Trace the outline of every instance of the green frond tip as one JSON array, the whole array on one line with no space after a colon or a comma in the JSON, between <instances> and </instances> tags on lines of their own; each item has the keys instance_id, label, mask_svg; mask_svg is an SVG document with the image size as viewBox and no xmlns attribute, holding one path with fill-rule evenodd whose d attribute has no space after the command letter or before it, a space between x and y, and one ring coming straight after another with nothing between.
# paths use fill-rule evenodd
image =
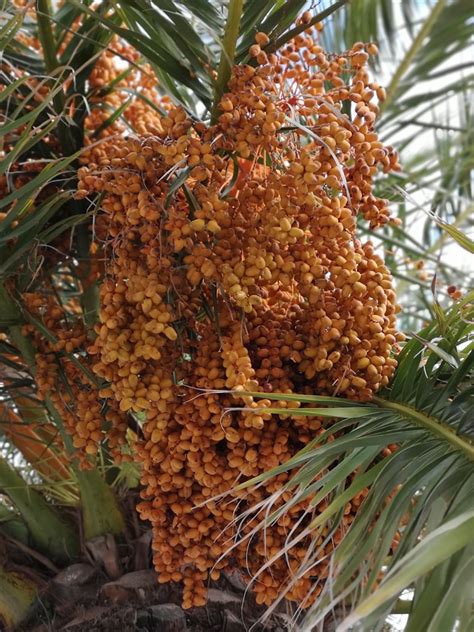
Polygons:
<instances>
[{"instance_id":1,"label":"green frond tip","mask_svg":"<svg viewBox=\"0 0 474 632\"><path fill-rule=\"evenodd\" d=\"M428 19L426 19L421 28L394 74L387 89L386 100L382 103L381 110L383 111L387 110L394 98L400 85L401 80L410 68L418 52L439 18L446 4L446 0L438 0L432 9Z\"/></svg>"},{"instance_id":2,"label":"green frond tip","mask_svg":"<svg viewBox=\"0 0 474 632\"><path fill-rule=\"evenodd\" d=\"M37 17L39 38L42 46L46 69L49 74L55 71L58 65L56 57L56 43L53 31L51 15L52 13L52 9L50 0L37 0ZM61 103L63 99L62 93L58 93L58 99Z\"/></svg>"},{"instance_id":3,"label":"green frond tip","mask_svg":"<svg viewBox=\"0 0 474 632\"><path fill-rule=\"evenodd\" d=\"M435 435L441 438L449 444L451 448L462 452L469 460L474 461L474 446L468 438L458 435L451 427L432 417L408 405L393 401L389 401L378 397L374 397L373 401L386 410L394 411L404 418L415 423Z\"/></svg>"},{"instance_id":4,"label":"green frond tip","mask_svg":"<svg viewBox=\"0 0 474 632\"><path fill-rule=\"evenodd\" d=\"M398 561L393 567L382 582L379 588L361 603L357 607L338 627L338 632L344 632L351 629L363 619L395 597L407 586L472 542L472 535L474 531L474 509L465 512L443 524L427 536L416 546Z\"/></svg>"}]
</instances>

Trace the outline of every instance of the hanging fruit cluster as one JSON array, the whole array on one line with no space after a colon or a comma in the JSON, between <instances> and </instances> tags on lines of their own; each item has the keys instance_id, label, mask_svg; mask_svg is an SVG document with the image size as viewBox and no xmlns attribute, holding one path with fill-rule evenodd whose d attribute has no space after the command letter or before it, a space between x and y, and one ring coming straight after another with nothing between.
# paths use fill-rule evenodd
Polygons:
<instances>
[{"instance_id":1,"label":"hanging fruit cluster","mask_svg":"<svg viewBox=\"0 0 474 632\"><path fill-rule=\"evenodd\" d=\"M339 395L365 401L390 379L396 364L393 353L400 338L395 325L397 306L388 270L370 242L361 243L356 234L356 216L362 216L374 230L390 221L387 202L373 193L377 173L399 169L395 152L382 144L373 128L384 90L371 81L365 63L376 47L357 43L346 55L326 55L309 29L276 54L265 54L266 35L258 34L250 53L256 64L235 67L215 125L208 126L189 117L181 107L169 108L166 115L148 112L147 124L139 133L91 146L79 175L78 199L101 193L106 236L106 277L101 288L100 320L96 338L88 352L96 357L94 372L108 383L99 393L121 411L142 420L144 438L138 442L135 455L142 468L142 500L137 509L153 526L154 562L161 582L184 580L184 607L205 604L207 578L217 578L222 569L235 564L253 574L282 547L290 530L308 508L297 504L270 532L235 547L230 557L224 557L235 516L279 489L287 479L285 473L263 486L243 493L231 491L235 484L284 462L320 432L321 420L295 413L298 403L278 402L285 415L270 414L265 392ZM254 586L259 603L270 604L307 552L304 541L259 576ZM321 564L296 583L287 597L310 604L328 572L324 558L334 543L326 545ZM364 493L347 505L341 531L352 521ZM226 492L235 497L236 504L218 503L214 497Z\"/></svg>"},{"instance_id":2,"label":"hanging fruit cluster","mask_svg":"<svg viewBox=\"0 0 474 632\"><path fill-rule=\"evenodd\" d=\"M99 394L101 380L92 373L92 359L85 350L90 342L90 333L84 322L87 318L78 300L68 298L71 288L77 295L86 293L103 275L103 252L101 244L108 234L104 216L98 215L88 228L92 242L89 254L78 248L76 228L63 231L48 246L40 242L30 260L20 264L20 270L26 269L32 274L31 289L21 294L23 308L32 319L23 328L23 333L32 339L36 351L34 375L38 397L47 402L61 420L65 431L72 436L74 455L83 469L94 467L100 444L106 443L116 462L130 459L127 439L128 419L115 400L105 401ZM88 79L88 101L92 106L85 120L85 148L112 136L125 133L126 125L114 119L114 111L120 106L126 122L140 133L153 133L155 102L165 111L168 106L166 97L158 97L156 78L148 64L136 65L138 55L134 49L114 37L106 51L99 56ZM0 176L0 200L28 183L44 169L44 160L20 158L12 163L9 175ZM18 77L31 92L31 100L25 102L24 108L27 112L44 99L51 99L50 90L57 87L44 78L18 71ZM63 195L64 178L48 183L30 201L20 219L10 222L13 229L34 214L45 200ZM26 130L26 124L4 135L2 155L15 154L18 134ZM24 45L36 51L41 49L40 41L22 32L17 35ZM81 23L79 16L59 47L59 53L63 53ZM61 155L61 146L57 136L52 133L43 136L45 144ZM16 202L12 201L0 215L0 221L15 213ZM8 242L14 250L17 238L13 236ZM55 431L55 441L61 445L62 437ZM87 148L82 159L89 161ZM66 214L74 209L66 208L60 211ZM74 212L88 211L79 207ZM116 63L120 57L121 67Z\"/></svg>"},{"instance_id":3,"label":"hanging fruit cluster","mask_svg":"<svg viewBox=\"0 0 474 632\"><path fill-rule=\"evenodd\" d=\"M113 399L107 402L100 398L97 381L91 369L91 358L84 352L87 342L87 330L81 318L76 317L81 309L75 302L63 307L54 295L46 297L36 293L25 293L23 297L25 305L33 319L41 323L40 329L34 322L23 327L23 333L32 338L37 353L35 357L37 394L40 400L49 400L62 421L65 431L71 435L76 457L82 469L88 469L92 466L100 444L106 440L112 455L119 462L128 458L122 454L121 449L126 443L126 435L128 427L126 415L120 412L118 405ZM56 435L55 442L61 444L62 438Z\"/></svg>"},{"instance_id":4,"label":"hanging fruit cluster","mask_svg":"<svg viewBox=\"0 0 474 632\"><path fill-rule=\"evenodd\" d=\"M106 51L100 55L88 78L90 111L85 121L85 129L90 133L86 137L86 144L92 144L99 139L125 133L126 127L116 115L117 110L122 112L123 119L138 134L152 134L156 131L155 127L157 119L155 110L158 105L165 111L170 106L167 96L159 96L157 88L158 82L155 74L149 64L142 62L138 66L139 54L132 47L115 36ZM121 66L116 62L120 58Z\"/></svg>"}]
</instances>

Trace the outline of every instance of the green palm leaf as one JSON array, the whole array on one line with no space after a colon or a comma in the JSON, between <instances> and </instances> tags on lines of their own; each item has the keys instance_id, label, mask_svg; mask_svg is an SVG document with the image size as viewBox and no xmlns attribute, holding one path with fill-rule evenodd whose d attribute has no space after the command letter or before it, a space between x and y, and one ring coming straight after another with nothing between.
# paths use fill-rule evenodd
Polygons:
<instances>
[{"instance_id":1,"label":"green palm leaf","mask_svg":"<svg viewBox=\"0 0 474 632\"><path fill-rule=\"evenodd\" d=\"M457 516L448 521L433 531L394 565L378 589L369 597L362 602L344 621L338 628L342 632L348 630L398 595L404 588L425 573L429 572L472 542L472 535L474 528L474 508ZM453 606L456 600L454 586L439 586L448 589L447 595L449 599L441 599L440 605L435 604L435 609L426 602L423 614L416 610L417 619L424 619L424 627L418 627L420 620L414 628L414 614L408 627L415 629L443 629L448 630L452 629L456 622L457 614ZM465 556L453 579L455 588L462 594L464 589L463 583L468 577L467 573L472 561ZM432 621L426 616L427 610L432 612L436 618ZM427 596L432 602L432 590L427 590ZM436 627L442 620L445 627ZM424 597L417 596L418 603Z\"/></svg>"}]
</instances>

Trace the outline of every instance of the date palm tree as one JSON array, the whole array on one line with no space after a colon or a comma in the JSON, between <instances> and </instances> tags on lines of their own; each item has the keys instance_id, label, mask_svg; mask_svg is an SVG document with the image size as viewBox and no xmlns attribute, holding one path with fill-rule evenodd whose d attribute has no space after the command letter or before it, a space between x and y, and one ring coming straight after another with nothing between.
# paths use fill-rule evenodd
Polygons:
<instances>
[{"instance_id":1,"label":"date palm tree","mask_svg":"<svg viewBox=\"0 0 474 632\"><path fill-rule=\"evenodd\" d=\"M468 292L472 273L460 258L473 253L472 229L474 132L472 104L474 22L470 0L403 1L361 0L309 3L305 0L113 0L57 3L39 0L32 2L3 2L0 14L0 108L2 149L0 155L0 426L0 538L5 542L0 559L0 621L11 627L19 624L35 604L39 582L11 563L20 548L49 572L79 558L86 541L124 533L126 514L116 496L126 497L137 480L132 463L115 464L107 446L102 444L94 469L80 469L74 444L54 399L39 392L36 379L42 351L35 345L39 336L57 346L57 335L32 310L26 295L37 292L75 306L76 314L90 333L98 317L100 272L90 282L95 224L102 202L100 194L90 205L75 196L83 151L118 122L131 131L126 107L141 101L157 108L141 90L119 85L132 68L152 67L162 93L197 120L214 122L234 64L250 63L249 49L257 32L268 35L267 53L277 51L311 24L323 23L322 38L327 51L339 52L360 41L377 41L381 53L372 70L387 87L378 133L400 151L403 170L379 182L380 194L390 199L401 223L384 227L375 237L396 282L399 300L404 306L399 325L408 334L393 381L369 403L351 402L341 397L287 395L287 399L311 405L304 413L338 420L285 464L241 485L242 490L290 470L293 474L283 491L292 492L286 504L275 506L272 497L238 517L242 521L259 516L257 530L271 530L278 518L300 500L326 500L326 508L300 532L291 533L276 560L310 533L314 545L294 578L306 573L342 522L344 505L364 489L369 490L353 524L331 554L329 578L316 603L297 622L302 630L322 629L335 618L339 630L381 630L394 613L404 614L405 631L469 630L472 606L467 587L472 570L472 536L474 532L473 469L474 292ZM89 80L101 55L119 41L132 47L136 55L118 78L99 87ZM58 391L68 386L67 362L91 379L86 357L59 345L53 353ZM91 131L85 123L93 108L101 111L100 128ZM127 433L130 438L140 433L140 416L130 414ZM284 396L265 393L265 398L281 402ZM310 15L303 25L296 19L305 11ZM120 93L119 105L106 96ZM360 234L372 233L361 221ZM238 184L237 160L232 185ZM178 176L173 188L185 185ZM104 433L109 432L104 408Z\"/></svg>"}]
</instances>

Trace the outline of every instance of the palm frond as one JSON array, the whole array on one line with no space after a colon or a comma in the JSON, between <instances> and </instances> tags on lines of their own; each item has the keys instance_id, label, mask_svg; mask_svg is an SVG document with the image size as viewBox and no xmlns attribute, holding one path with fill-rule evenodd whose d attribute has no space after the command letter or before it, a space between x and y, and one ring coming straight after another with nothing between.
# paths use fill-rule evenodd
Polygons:
<instances>
[{"instance_id":1,"label":"palm frond","mask_svg":"<svg viewBox=\"0 0 474 632\"><path fill-rule=\"evenodd\" d=\"M393 52L396 48L398 35L401 28L411 34L418 19L416 12L416 3L411 0L403 0L398 7L388 0L352 0L344 9L336 14L332 23L328 29L328 42L337 42L338 47L350 46L357 41L373 41L384 42Z\"/></svg>"},{"instance_id":2,"label":"palm frond","mask_svg":"<svg viewBox=\"0 0 474 632\"><path fill-rule=\"evenodd\" d=\"M234 52L230 57L224 41L224 25L230 23L223 6L209 0L202 2L171 2L167 0L130 0L113 4L113 13L94 9L75 0L70 0L73 5L133 46L151 63L162 85L176 100L202 119L202 105L208 113L219 99L222 91L216 88L221 82L218 75L219 60L225 60L231 66L234 59ZM237 12L231 19L236 24L235 43L235 62L241 63L249 59L248 50L257 32L265 32L271 40L265 50L271 51L280 47L309 25L295 25L295 20L305 8L306 0L290 0L282 4L277 0L266 0L260 3L239 1ZM312 17L313 24L332 14L346 4L348 0L338 0ZM201 105L195 102L196 96Z\"/></svg>"},{"instance_id":3,"label":"palm frond","mask_svg":"<svg viewBox=\"0 0 474 632\"><path fill-rule=\"evenodd\" d=\"M387 99L384 105L386 125L408 107L413 108L409 92L417 86L416 106L432 101L432 92L420 90L421 84L431 82L433 73L442 69L445 74L444 89L446 95L446 83L449 90L462 91L472 88L474 75L468 72L460 77L457 67L451 67L451 73L444 66L451 58L466 49L474 34L474 26L471 19L473 11L466 0L457 0L450 2L438 0L424 21L392 77L387 89ZM450 83L455 77L457 82ZM472 64L468 70L474 69Z\"/></svg>"},{"instance_id":4,"label":"palm frond","mask_svg":"<svg viewBox=\"0 0 474 632\"><path fill-rule=\"evenodd\" d=\"M76 531L60 517L47 502L37 491L33 491L8 462L0 456L0 490L10 498L14 506L21 515L23 520L27 526L34 542L38 549L44 551L54 559L65 560L78 553L78 541Z\"/></svg>"},{"instance_id":5,"label":"palm frond","mask_svg":"<svg viewBox=\"0 0 474 632\"><path fill-rule=\"evenodd\" d=\"M408 585L417 580L421 585L416 592L416 602L406 630L434 630L441 629L450 630L455 627L459 614L456 606L460 602L467 601L464 593L465 583L468 579L472 562L469 550L462 551L461 555L457 555L460 550L465 549L472 541L472 532L474 528L474 508L452 518L434 530L409 552L400 559L387 574L379 588L362 602L342 623L338 628L343 632L350 629L368 616L375 612L395 597ZM437 586L447 590L440 602L432 606L433 589ZM419 581L420 576L431 571L429 580ZM449 574L445 563L447 559L450 567L454 574Z\"/></svg>"},{"instance_id":6,"label":"palm frond","mask_svg":"<svg viewBox=\"0 0 474 632\"><path fill-rule=\"evenodd\" d=\"M117 5L113 14L107 13L107 16L88 7L82 6L82 10L92 19L99 20L104 26L136 48L154 67L159 72L179 85L189 90L201 100L208 109L211 104L212 88L209 70L213 65L210 49L188 22L185 16L170 3L165 1L152 4L136 0ZM78 9L82 4L73 0ZM183 24L187 25L183 33ZM124 29L122 22L128 27Z\"/></svg>"}]
</instances>

